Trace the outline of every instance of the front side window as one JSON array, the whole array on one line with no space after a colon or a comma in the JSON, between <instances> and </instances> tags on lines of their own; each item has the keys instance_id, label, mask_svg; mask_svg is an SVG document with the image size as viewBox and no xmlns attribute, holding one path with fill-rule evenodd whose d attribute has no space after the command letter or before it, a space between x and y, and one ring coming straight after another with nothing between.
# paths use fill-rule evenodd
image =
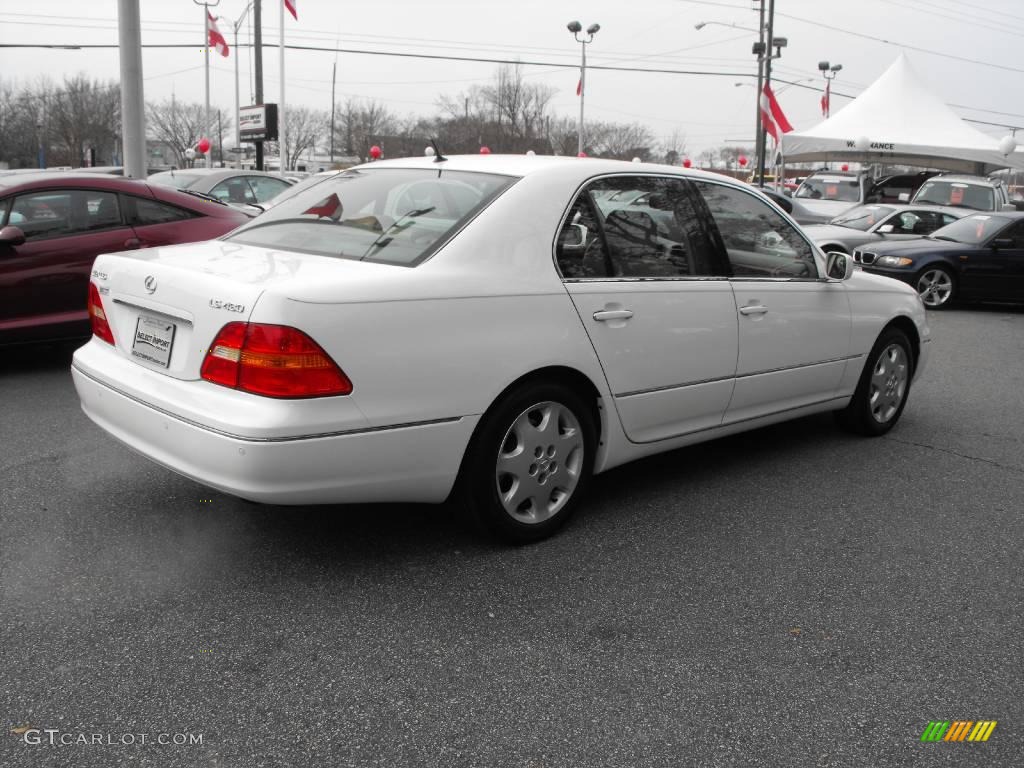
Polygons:
<instances>
[{"instance_id":1,"label":"front side window","mask_svg":"<svg viewBox=\"0 0 1024 768\"><path fill-rule=\"evenodd\" d=\"M892 234L911 235L926 235L956 220L956 217L935 211L923 210L915 210L911 211L904 211L891 217L887 222L893 226Z\"/></svg>"},{"instance_id":2,"label":"front side window","mask_svg":"<svg viewBox=\"0 0 1024 768\"><path fill-rule=\"evenodd\" d=\"M494 174L430 169L371 168L344 172L298 194L292 195L224 239L229 241L355 260L362 260L408 266L419 264L515 181L515 177Z\"/></svg>"},{"instance_id":3,"label":"front side window","mask_svg":"<svg viewBox=\"0 0 1024 768\"><path fill-rule=\"evenodd\" d=\"M39 239L71 234L72 191L47 191L20 195L15 198L9 216L8 223L22 229L27 240Z\"/></svg>"},{"instance_id":4,"label":"front side window","mask_svg":"<svg viewBox=\"0 0 1024 768\"><path fill-rule=\"evenodd\" d=\"M717 264L712 224L696 191L688 180L670 177L640 176L616 176L595 180L579 193L562 228L556 244L556 257L563 278L598 277L669 278L723 275Z\"/></svg>"},{"instance_id":5,"label":"front side window","mask_svg":"<svg viewBox=\"0 0 1024 768\"><path fill-rule=\"evenodd\" d=\"M811 246L792 225L752 193L721 184L697 181L697 186L712 216L723 241L733 275L737 277L771 277L816 279L819 275Z\"/></svg>"}]
</instances>

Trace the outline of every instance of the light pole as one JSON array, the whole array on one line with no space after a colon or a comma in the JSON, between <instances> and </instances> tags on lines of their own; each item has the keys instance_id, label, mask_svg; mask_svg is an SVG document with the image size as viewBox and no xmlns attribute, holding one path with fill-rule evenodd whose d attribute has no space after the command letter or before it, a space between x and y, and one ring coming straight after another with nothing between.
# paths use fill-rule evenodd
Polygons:
<instances>
[{"instance_id":1,"label":"light pole","mask_svg":"<svg viewBox=\"0 0 1024 768\"><path fill-rule=\"evenodd\" d=\"M250 0L237 20L232 24L234 32L235 68L235 112L234 116L235 128L235 142L236 156L240 148L240 128L238 120L240 109L239 58L238 38L239 30L252 7L252 0Z\"/></svg>"},{"instance_id":2,"label":"light pole","mask_svg":"<svg viewBox=\"0 0 1024 768\"><path fill-rule=\"evenodd\" d=\"M210 131L210 98L209 93L210 85L209 62L209 7L216 7L220 1L210 2L210 0L192 0L195 4L203 6L204 32L203 48L204 52L205 85L204 114L204 120L203 133L205 137ZM212 167L212 153L208 152L205 157L207 169Z\"/></svg>"},{"instance_id":3,"label":"light pole","mask_svg":"<svg viewBox=\"0 0 1024 768\"><path fill-rule=\"evenodd\" d=\"M764 43L755 44L753 51L758 57L760 65L763 61L764 75L764 86L770 89L772 60L782 57L781 49L789 44L787 38L774 36L774 18L775 0L768 0L769 4L767 22L764 26L766 38ZM767 133L763 125L758 130L757 182L759 186L764 186L764 175ZM761 92L759 89L758 99L760 105ZM770 53L774 47L775 53ZM762 14L764 1L762 0Z\"/></svg>"},{"instance_id":4,"label":"light pole","mask_svg":"<svg viewBox=\"0 0 1024 768\"><path fill-rule=\"evenodd\" d=\"M580 109L578 129L578 154L582 154L584 150L584 107L585 85L586 53L586 45L592 41L594 36L600 29L599 24L591 24L586 31L587 36L585 39L580 37L582 26L579 21L572 21L567 26L568 30L574 35L575 40L581 44L581 71L579 85Z\"/></svg>"},{"instance_id":5,"label":"light pole","mask_svg":"<svg viewBox=\"0 0 1024 768\"><path fill-rule=\"evenodd\" d=\"M842 64L836 64L832 65L827 61L819 61L818 68L822 73L826 81L826 86L825 93L822 100L823 111L826 119L830 118L830 83L842 69Z\"/></svg>"}]
</instances>

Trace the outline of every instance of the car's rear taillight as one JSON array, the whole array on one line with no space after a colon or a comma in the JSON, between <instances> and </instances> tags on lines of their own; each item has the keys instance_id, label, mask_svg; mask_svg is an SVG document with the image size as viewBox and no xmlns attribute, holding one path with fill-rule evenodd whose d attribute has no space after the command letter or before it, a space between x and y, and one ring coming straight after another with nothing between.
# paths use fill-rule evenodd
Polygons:
<instances>
[{"instance_id":1,"label":"car's rear taillight","mask_svg":"<svg viewBox=\"0 0 1024 768\"><path fill-rule=\"evenodd\" d=\"M223 327L217 335L205 357L201 370L201 378L214 383L259 395L281 398L296 398L347 395L352 392L352 383L345 374L318 344L301 331L292 327L257 323L232 322Z\"/></svg>"},{"instance_id":2,"label":"car's rear taillight","mask_svg":"<svg viewBox=\"0 0 1024 768\"><path fill-rule=\"evenodd\" d=\"M89 286L88 301L88 310L92 331L95 336L112 345L116 344L102 303L98 289L95 283L90 282Z\"/></svg>"}]
</instances>

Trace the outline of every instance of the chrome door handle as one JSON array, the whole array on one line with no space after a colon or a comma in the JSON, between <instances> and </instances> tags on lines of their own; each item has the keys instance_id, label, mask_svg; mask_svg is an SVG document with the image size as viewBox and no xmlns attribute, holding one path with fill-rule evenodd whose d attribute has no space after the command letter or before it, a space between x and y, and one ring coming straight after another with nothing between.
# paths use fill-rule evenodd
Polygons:
<instances>
[{"instance_id":1,"label":"chrome door handle","mask_svg":"<svg viewBox=\"0 0 1024 768\"><path fill-rule=\"evenodd\" d=\"M763 314L768 312L768 307L764 305L747 305L739 309L740 314L744 315Z\"/></svg>"},{"instance_id":2,"label":"chrome door handle","mask_svg":"<svg viewBox=\"0 0 1024 768\"><path fill-rule=\"evenodd\" d=\"M604 310L594 312L593 317L594 321L602 321L624 319L628 319L633 316L633 312L630 310Z\"/></svg>"}]
</instances>

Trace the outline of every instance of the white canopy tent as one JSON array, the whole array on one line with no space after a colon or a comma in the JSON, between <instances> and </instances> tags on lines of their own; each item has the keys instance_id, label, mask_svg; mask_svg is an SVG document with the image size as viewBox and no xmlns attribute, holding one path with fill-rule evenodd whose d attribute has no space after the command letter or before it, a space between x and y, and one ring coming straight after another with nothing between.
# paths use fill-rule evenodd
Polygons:
<instances>
[{"instance_id":1,"label":"white canopy tent","mask_svg":"<svg viewBox=\"0 0 1024 768\"><path fill-rule=\"evenodd\" d=\"M1006 145L966 123L931 92L912 67L905 55L901 56L866 90L836 114L809 130L783 134L781 145L784 162L843 161L874 164L922 166L982 175L1004 168L1024 169L1024 153Z\"/></svg>"}]
</instances>

